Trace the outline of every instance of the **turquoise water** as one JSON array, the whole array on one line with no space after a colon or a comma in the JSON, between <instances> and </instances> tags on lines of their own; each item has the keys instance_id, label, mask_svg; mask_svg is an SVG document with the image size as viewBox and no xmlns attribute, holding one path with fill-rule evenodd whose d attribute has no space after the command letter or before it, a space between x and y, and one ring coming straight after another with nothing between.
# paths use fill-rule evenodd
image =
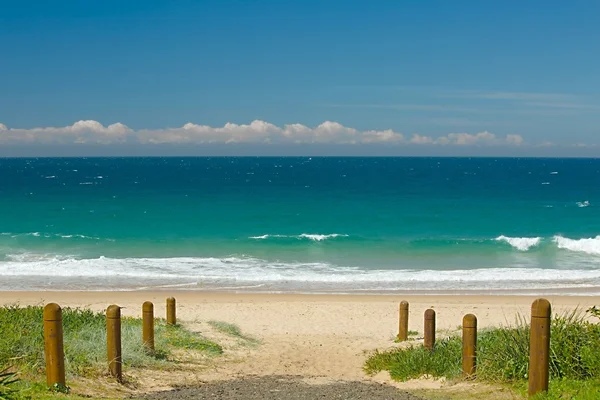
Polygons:
<instances>
[{"instance_id":1,"label":"turquoise water","mask_svg":"<svg viewBox=\"0 0 600 400\"><path fill-rule=\"evenodd\" d=\"M176 287L183 289L354 292L440 291L445 290L501 292L506 289L535 292L587 293L600 291L600 171L600 159L389 158L264 158L120 158L0 159L0 289L122 289Z\"/></svg>"}]
</instances>

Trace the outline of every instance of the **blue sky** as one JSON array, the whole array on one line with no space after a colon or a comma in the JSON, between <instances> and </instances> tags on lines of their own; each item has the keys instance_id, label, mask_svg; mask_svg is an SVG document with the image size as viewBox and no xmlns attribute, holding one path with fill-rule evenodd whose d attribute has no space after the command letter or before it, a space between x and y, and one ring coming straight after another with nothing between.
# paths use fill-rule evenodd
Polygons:
<instances>
[{"instance_id":1,"label":"blue sky","mask_svg":"<svg viewBox=\"0 0 600 400\"><path fill-rule=\"evenodd\" d=\"M574 146L588 150L600 142L600 33L598 1L336 1L122 1L0 1L0 140L1 146L93 144L177 144L216 142L355 144L434 145L492 145L504 147L527 146L533 156L556 144L571 155Z\"/></svg>"}]
</instances>

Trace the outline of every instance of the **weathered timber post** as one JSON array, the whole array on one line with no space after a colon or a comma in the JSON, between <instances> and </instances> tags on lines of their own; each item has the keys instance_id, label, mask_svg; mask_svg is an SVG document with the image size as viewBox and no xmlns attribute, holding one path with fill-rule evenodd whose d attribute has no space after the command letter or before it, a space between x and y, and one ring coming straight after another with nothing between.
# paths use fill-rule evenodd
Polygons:
<instances>
[{"instance_id":1,"label":"weathered timber post","mask_svg":"<svg viewBox=\"0 0 600 400\"><path fill-rule=\"evenodd\" d=\"M116 305L112 305L107 308L106 313L107 343L107 355L109 370L110 374L120 382L122 382L122 357L121 334L121 308Z\"/></svg>"},{"instance_id":2,"label":"weathered timber post","mask_svg":"<svg viewBox=\"0 0 600 400\"><path fill-rule=\"evenodd\" d=\"M143 303L142 311L143 321L143 344L146 349L152 352L155 350L154 343L154 307L152 302L148 301Z\"/></svg>"},{"instance_id":3,"label":"weathered timber post","mask_svg":"<svg viewBox=\"0 0 600 400\"><path fill-rule=\"evenodd\" d=\"M44 339L45 349L46 371L47 384L50 388L56 384L66 386L65 377L64 350L63 343L62 309L57 303L49 303L44 307L43 316Z\"/></svg>"},{"instance_id":4,"label":"weathered timber post","mask_svg":"<svg viewBox=\"0 0 600 400\"><path fill-rule=\"evenodd\" d=\"M166 320L168 325L176 325L176 302L175 298L171 297L170 297L166 299Z\"/></svg>"},{"instance_id":5,"label":"weathered timber post","mask_svg":"<svg viewBox=\"0 0 600 400\"><path fill-rule=\"evenodd\" d=\"M477 339L477 319L475 315L471 314L466 314L463 319L462 330L462 342L463 346L462 351L462 366L463 376L468 377L474 377L476 372Z\"/></svg>"},{"instance_id":6,"label":"weathered timber post","mask_svg":"<svg viewBox=\"0 0 600 400\"><path fill-rule=\"evenodd\" d=\"M528 389L528 393L530 397L542 392L547 392L549 381L549 360L550 340L551 306L548 300L541 298L536 300L532 303L531 314L530 343L530 348Z\"/></svg>"},{"instance_id":7,"label":"weathered timber post","mask_svg":"<svg viewBox=\"0 0 600 400\"><path fill-rule=\"evenodd\" d=\"M397 337L399 341L406 341L408 338L408 323L409 303L406 301L402 301L399 306L399 332Z\"/></svg>"},{"instance_id":8,"label":"weathered timber post","mask_svg":"<svg viewBox=\"0 0 600 400\"><path fill-rule=\"evenodd\" d=\"M424 347L432 351L434 349L435 341L435 334L436 320L435 322L436 314L433 309L427 309L424 314Z\"/></svg>"}]
</instances>

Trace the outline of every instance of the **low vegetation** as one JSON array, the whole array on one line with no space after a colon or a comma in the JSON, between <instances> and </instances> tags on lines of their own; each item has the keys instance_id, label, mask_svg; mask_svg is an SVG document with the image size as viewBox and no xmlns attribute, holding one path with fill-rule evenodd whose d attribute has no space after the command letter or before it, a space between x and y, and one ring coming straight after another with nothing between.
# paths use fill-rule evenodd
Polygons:
<instances>
[{"instance_id":1,"label":"low vegetation","mask_svg":"<svg viewBox=\"0 0 600 400\"><path fill-rule=\"evenodd\" d=\"M550 370L551 382L550 393L539 398L554 399L598 399L598 390L600 383L600 324L589 321L586 317L595 315L592 308L586 314L576 311L566 315L555 316L552 321L551 328ZM497 328L480 331L478 340L477 379L485 382L508 384L520 391L524 391L528 375L529 339L529 327L523 318L519 318L514 327ZM461 374L462 343L460 336L452 336L436 343L434 351L430 352L419 346L374 353L365 363L366 373L373 374L383 370L388 371L394 380L406 380L426 375L451 379L458 379Z\"/></svg>"},{"instance_id":2,"label":"low vegetation","mask_svg":"<svg viewBox=\"0 0 600 400\"><path fill-rule=\"evenodd\" d=\"M45 369L43 327L43 308L39 306L5 306L0 308L0 372L0 399L23 398L23 391L36 391L37 385L28 381L43 378ZM129 368L167 368L175 362L175 351L184 349L202 352L209 354L220 354L223 350L220 346L178 325L169 327L162 318L155 320L155 352L151 353L145 350L142 344L142 321L138 318L123 317L122 322L122 341L123 367L125 374ZM65 364L66 372L69 378L80 377L94 378L105 374L107 369L106 354L106 320L104 314L85 309L63 308L63 321ZM24 379L20 382L15 382L16 372ZM33 398L42 398L36 394Z\"/></svg>"},{"instance_id":3,"label":"low vegetation","mask_svg":"<svg viewBox=\"0 0 600 400\"><path fill-rule=\"evenodd\" d=\"M259 340L250 336L243 334L241 330L237 325L230 323L222 321L211 320L207 322L217 331L227 335L241 340L248 344L253 345L261 343Z\"/></svg>"}]
</instances>

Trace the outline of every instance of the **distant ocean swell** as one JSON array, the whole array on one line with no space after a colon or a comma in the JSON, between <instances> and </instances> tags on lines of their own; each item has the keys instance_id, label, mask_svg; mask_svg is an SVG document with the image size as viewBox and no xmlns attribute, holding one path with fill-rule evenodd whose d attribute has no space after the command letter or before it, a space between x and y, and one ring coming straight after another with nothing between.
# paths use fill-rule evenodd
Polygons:
<instances>
[{"instance_id":1,"label":"distant ocean swell","mask_svg":"<svg viewBox=\"0 0 600 400\"><path fill-rule=\"evenodd\" d=\"M590 238L573 239L557 235L548 238L536 237L513 237L501 235L493 239L443 238L411 239L405 240L380 238L376 241L395 240L398 247L418 247L422 248L433 247L444 247L469 246L473 248L479 245L498 250L507 249L507 244L514 250L525 252L538 249L560 249L592 255L600 255L600 235ZM353 236L345 234L308 234L304 233L296 235L267 234L249 237L249 239L269 241L273 242L280 241L304 241L321 242L337 240L369 242L369 238Z\"/></svg>"},{"instance_id":2,"label":"distant ocean swell","mask_svg":"<svg viewBox=\"0 0 600 400\"><path fill-rule=\"evenodd\" d=\"M454 251L459 248L464 251L472 250L495 251L517 251L521 252L536 251L550 251L563 250L591 255L600 256L600 235L587 238L570 238L559 235L548 237L514 237L502 235L492 238L445 238L441 237L425 238L400 238L370 237L338 233L325 234L315 233L303 233L295 235L277 234L266 234L246 237L241 239L255 246L266 245L273 246L290 244L304 246L330 246L343 245L354 246L358 243L368 249L370 244L385 245L403 252L412 250L427 251L443 250ZM92 244L106 242L113 243L125 240L108 237L105 238L80 234L70 234L35 232L18 233L6 232L0 232L0 258L4 248L6 256L12 247L19 244L22 250L36 252L36 244L41 244L47 241L61 243L67 250L70 243L87 243ZM233 247L231 253L237 253Z\"/></svg>"}]
</instances>

